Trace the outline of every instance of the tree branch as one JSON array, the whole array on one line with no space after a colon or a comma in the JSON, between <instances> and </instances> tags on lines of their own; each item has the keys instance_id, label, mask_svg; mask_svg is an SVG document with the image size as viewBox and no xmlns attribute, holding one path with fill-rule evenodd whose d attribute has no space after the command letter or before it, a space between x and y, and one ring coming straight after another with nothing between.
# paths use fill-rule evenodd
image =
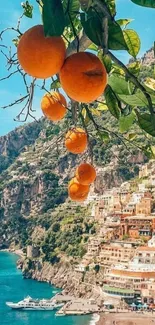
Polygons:
<instances>
[{"instance_id":1,"label":"tree branch","mask_svg":"<svg viewBox=\"0 0 155 325\"><path fill-rule=\"evenodd\" d=\"M84 32L83 32L79 35L78 39L78 41L76 37L72 42L71 42L67 50L67 54L66 55L67 57L77 52L78 43L79 41L79 51L83 52L84 51L92 44L91 40L88 38Z\"/></svg>"},{"instance_id":2,"label":"tree branch","mask_svg":"<svg viewBox=\"0 0 155 325\"><path fill-rule=\"evenodd\" d=\"M103 0L93 0L93 6L97 6L95 7L98 8L100 13L102 13L102 15L107 17L110 21L114 22L114 18L111 13L109 9L105 3L104 4Z\"/></svg>"}]
</instances>

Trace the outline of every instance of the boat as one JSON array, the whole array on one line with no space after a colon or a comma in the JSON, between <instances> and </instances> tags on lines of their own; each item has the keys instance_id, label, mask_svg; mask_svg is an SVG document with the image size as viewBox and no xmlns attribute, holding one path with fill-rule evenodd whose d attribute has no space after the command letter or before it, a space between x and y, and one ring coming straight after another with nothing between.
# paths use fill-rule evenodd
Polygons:
<instances>
[{"instance_id":1,"label":"boat","mask_svg":"<svg viewBox=\"0 0 155 325\"><path fill-rule=\"evenodd\" d=\"M9 307L13 309L24 310L54 310L60 308L65 304L61 303L57 303L56 300L50 299L44 299L40 300L38 299L34 299L29 296L16 303L12 302L6 302L6 305Z\"/></svg>"}]
</instances>

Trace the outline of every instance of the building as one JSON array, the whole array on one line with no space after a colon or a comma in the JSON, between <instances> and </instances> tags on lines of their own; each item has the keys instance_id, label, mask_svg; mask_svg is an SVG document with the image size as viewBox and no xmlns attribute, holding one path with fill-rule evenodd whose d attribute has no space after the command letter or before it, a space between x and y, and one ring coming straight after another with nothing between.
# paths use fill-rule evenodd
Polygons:
<instances>
[{"instance_id":1,"label":"building","mask_svg":"<svg viewBox=\"0 0 155 325\"><path fill-rule=\"evenodd\" d=\"M148 177L149 173L148 166L148 164L144 164L146 165L141 166L139 170L139 176L140 180L142 178Z\"/></svg>"},{"instance_id":2,"label":"building","mask_svg":"<svg viewBox=\"0 0 155 325\"><path fill-rule=\"evenodd\" d=\"M91 256L89 257L94 257L98 255L99 253L100 246L101 242L101 238L100 238L93 237L89 238L88 244L87 255Z\"/></svg>"},{"instance_id":3,"label":"building","mask_svg":"<svg viewBox=\"0 0 155 325\"><path fill-rule=\"evenodd\" d=\"M115 265L119 263L121 263L125 265L127 265L130 260L134 255L135 249L132 247L122 247L122 246L117 244L117 246L112 244L110 245L101 245L99 255L97 260L99 265L102 266L108 266Z\"/></svg>"},{"instance_id":4,"label":"building","mask_svg":"<svg viewBox=\"0 0 155 325\"><path fill-rule=\"evenodd\" d=\"M27 258L36 258L40 256L40 247L31 245L28 245L27 248Z\"/></svg>"},{"instance_id":5,"label":"building","mask_svg":"<svg viewBox=\"0 0 155 325\"><path fill-rule=\"evenodd\" d=\"M81 273L85 272L89 263L87 261L83 261L82 263L77 265L76 267L75 265L75 271L77 272L81 272Z\"/></svg>"},{"instance_id":6,"label":"building","mask_svg":"<svg viewBox=\"0 0 155 325\"><path fill-rule=\"evenodd\" d=\"M153 216L131 216L127 217L123 220L121 220L120 229L120 236L121 238L126 235L132 238L138 239L140 236L144 236L147 238L145 239L150 239L152 235L152 233L155 229L155 216L151 215Z\"/></svg>"},{"instance_id":7,"label":"building","mask_svg":"<svg viewBox=\"0 0 155 325\"><path fill-rule=\"evenodd\" d=\"M118 295L124 298L131 298L133 294L134 296L139 295L142 299L142 301L150 303L155 301L155 293L154 289L155 289L155 247L144 246L146 247L142 247L138 247L135 251L134 257L128 262L128 265L123 266L123 263L114 266L114 267L109 269L105 269L105 285L103 289L106 293L114 295ZM128 292L128 296L126 290L132 290L132 292Z\"/></svg>"},{"instance_id":8,"label":"building","mask_svg":"<svg viewBox=\"0 0 155 325\"><path fill-rule=\"evenodd\" d=\"M152 198L151 193L147 192L145 194L144 192L144 197L143 197L139 200L141 201L136 204L136 210L135 208L136 215L141 215L139 214L146 215L150 215L151 213Z\"/></svg>"},{"instance_id":9,"label":"building","mask_svg":"<svg viewBox=\"0 0 155 325\"><path fill-rule=\"evenodd\" d=\"M152 237L148 242L148 247L155 247L155 232L154 234L153 232Z\"/></svg>"}]
</instances>

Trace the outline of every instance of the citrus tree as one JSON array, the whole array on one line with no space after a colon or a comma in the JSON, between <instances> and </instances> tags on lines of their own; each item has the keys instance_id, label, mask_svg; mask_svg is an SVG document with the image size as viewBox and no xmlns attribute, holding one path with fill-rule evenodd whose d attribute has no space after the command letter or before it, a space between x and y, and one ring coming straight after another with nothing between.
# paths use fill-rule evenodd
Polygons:
<instances>
[{"instance_id":1,"label":"citrus tree","mask_svg":"<svg viewBox=\"0 0 155 325\"><path fill-rule=\"evenodd\" d=\"M144 151L148 157L154 157L155 151L151 143L151 137L155 137L155 96L154 92L155 80L148 78L141 80L139 76L141 64L137 58L141 43L139 36L130 26L131 20L125 18L116 20L116 0L36 0L42 19L42 25L35 25L27 31L21 31L20 26L23 15L33 20L33 5L28 1L22 3L23 11L16 27L9 27L1 32L1 52L7 59L9 74L0 81L8 78L17 73L21 76L25 86L26 94L5 107L23 103L23 107L16 119L21 121L23 114L25 122L29 116L35 118L33 108L34 88L40 86L40 105L45 117L53 122L57 122L64 118L69 119L66 130L65 145L68 151L74 154L82 154L88 147L91 163L85 162L78 167L74 178L69 185L69 194L71 199L81 201L87 197L90 185L95 179L96 173L92 163L91 136L91 125L95 129L96 139L109 142L112 137L116 137L126 145L132 141L132 145ZM117 132L104 126L103 117L106 110L110 112L112 117L116 119L119 127ZM139 146L136 140L136 132L129 132L134 123L148 139L147 146ZM9 28L17 34L13 40L14 46L14 52L3 43L3 35ZM133 59L127 66L119 60L117 54L119 50L127 51ZM151 0L130 0L136 5L155 8L155 3ZM41 91L45 91L43 97Z\"/></svg>"}]
</instances>

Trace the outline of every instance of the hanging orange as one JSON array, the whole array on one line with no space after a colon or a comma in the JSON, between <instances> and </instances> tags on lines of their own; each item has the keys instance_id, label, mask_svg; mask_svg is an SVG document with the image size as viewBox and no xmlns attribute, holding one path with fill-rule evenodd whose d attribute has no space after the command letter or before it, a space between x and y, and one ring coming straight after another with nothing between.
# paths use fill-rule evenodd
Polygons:
<instances>
[{"instance_id":1,"label":"hanging orange","mask_svg":"<svg viewBox=\"0 0 155 325\"><path fill-rule=\"evenodd\" d=\"M85 52L80 52L73 54L66 59L62 68L60 72L60 79L62 87L69 97L76 101L86 103L92 102L102 95L107 84L107 73L105 68L98 57L91 53Z\"/></svg>"},{"instance_id":2,"label":"hanging orange","mask_svg":"<svg viewBox=\"0 0 155 325\"><path fill-rule=\"evenodd\" d=\"M87 185L83 185L78 182L76 178L73 178L70 182L68 188L68 193L70 198L75 201L82 201L86 199L88 195L89 191L89 186Z\"/></svg>"},{"instance_id":3,"label":"hanging orange","mask_svg":"<svg viewBox=\"0 0 155 325\"><path fill-rule=\"evenodd\" d=\"M65 97L60 93L56 92L52 92L51 94L48 93L43 96L41 103L41 107L44 114L49 120L54 121L58 121L60 120L64 117L66 113L66 109L67 103Z\"/></svg>"},{"instance_id":4,"label":"hanging orange","mask_svg":"<svg viewBox=\"0 0 155 325\"><path fill-rule=\"evenodd\" d=\"M68 151L74 154L78 154L82 153L86 150L87 146L87 135L85 131L81 128L77 127L77 128L72 129L67 132L65 139L65 145Z\"/></svg>"},{"instance_id":5,"label":"hanging orange","mask_svg":"<svg viewBox=\"0 0 155 325\"><path fill-rule=\"evenodd\" d=\"M57 74L60 70L64 62L66 50L64 40L60 37L53 36L51 37L45 37L43 27L42 25L36 25L25 32L20 39L17 49L17 53L19 62L24 71L34 78L40 78L45 79Z\"/></svg>"},{"instance_id":6,"label":"hanging orange","mask_svg":"<svg viewBox=\"0 0 155 325\"><path fill-rule=\"evenodd\" d=\"M89 185L95 181L96 177L96 173L95 168L91 165L87 163L85 163L81 164L81 165L77 167L76 171L76 175L75 175L79 183L83 185Z\"/></svg>"}]
</instances>

